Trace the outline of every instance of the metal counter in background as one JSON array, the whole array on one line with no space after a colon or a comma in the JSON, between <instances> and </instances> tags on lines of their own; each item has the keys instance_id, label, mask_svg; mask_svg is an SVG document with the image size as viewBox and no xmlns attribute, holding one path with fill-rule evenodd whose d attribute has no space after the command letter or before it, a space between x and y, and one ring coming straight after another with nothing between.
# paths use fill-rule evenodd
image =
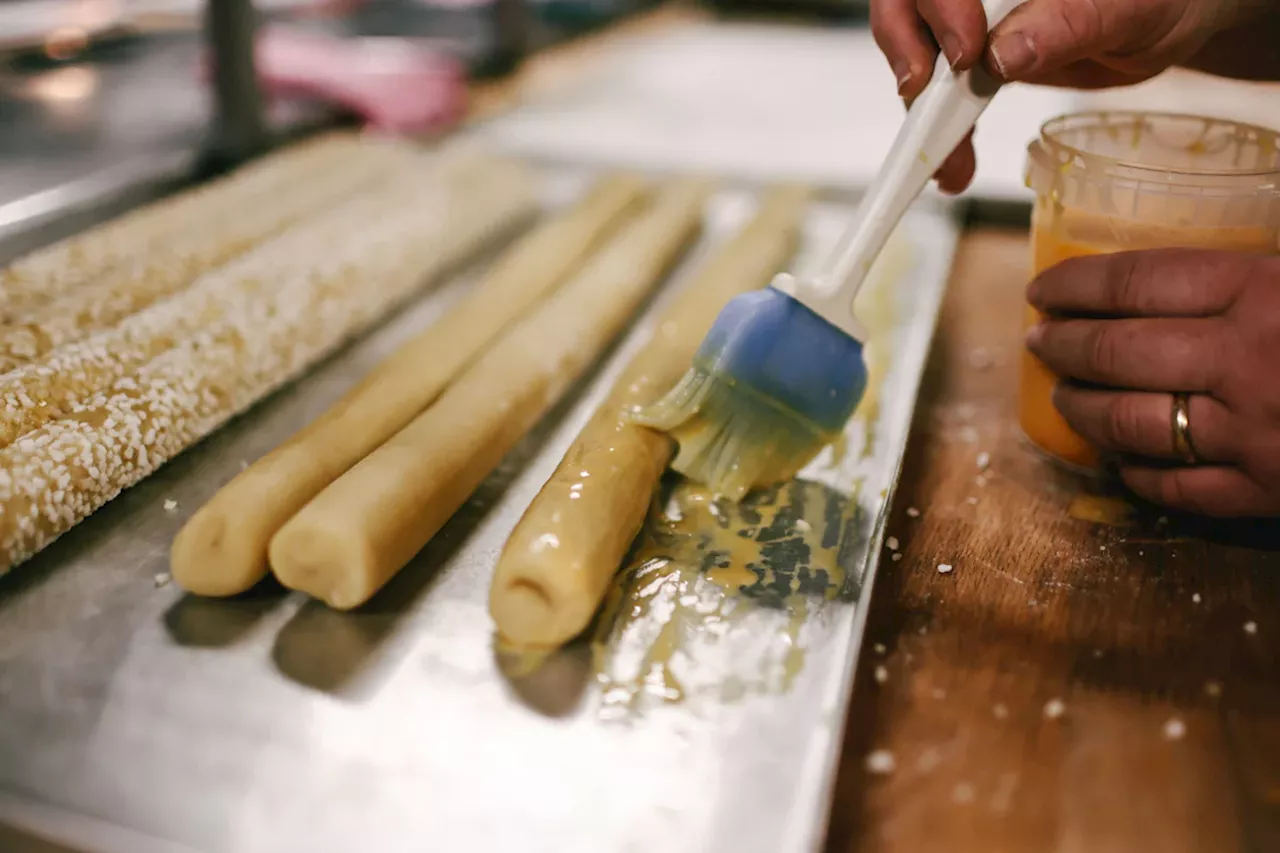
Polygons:
<instances>
[{"instance_id":1,"label":"metal counter in background","mask_svg":"<svg viewBox=\"0 0 1280 853\"><path fill-rule=\"evenodd\" d=\"M708 205L706 234L624 339L505 461L413 563L366 607L347 614L272 588L230 602L195 599L166 582L170 541L187 516L234 474L312 419L402 341L437 319L476 274L461 275L184 454L0 582L0 820L86 853L316 853L520 850L529 853L805 853L821 845L844 722L887 510L900 468L914 403L956 241L958 226L948 210L921 204L903 224L908 267L882 291L887 312L877 325L880 404L872 428L855 419L844 447L815 461L790 496L794 512L770 536L817 538L836 560L820 573L802 555L780 558L794 599L728 595L695 574L687 591L667 583L629 593L610 628L528 670L511 670L496 649L485 602L494 562L508 533L649 329L679 280L748 217L756 194L748 187L728 187ZM851 211L851 199L835 195L813 203L797 265L801 271L835 241ZM583 187L584 171L546 170L547 205L563 205Z\"/></svg>"}]
</instances>

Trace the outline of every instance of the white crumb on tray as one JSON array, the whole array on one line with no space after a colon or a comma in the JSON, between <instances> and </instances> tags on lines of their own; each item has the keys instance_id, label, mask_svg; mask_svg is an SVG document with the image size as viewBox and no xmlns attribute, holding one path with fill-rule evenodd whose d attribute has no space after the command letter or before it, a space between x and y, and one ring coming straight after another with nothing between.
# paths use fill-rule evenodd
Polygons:
<instances>
[{"instance_id":1,"label":"white crumb on tray","mask_svg":"<svg viewBox=\"0 0 1280 853\"><path fill-rule=\"evenodd\" d=\"M953 565L945 563L941 563L937 565L937 569L938 573L943 574L950 574L953 570Z\"/></svg>"},{"instance_id":2,"label":"white crumb on tray","mask_svg":"<svg viewBox=\"0 0 1280 853\"><path fill-rule=\"evenodd\" d=\"M892 752L886 749L880 749L872 752L867 755L865 763L867 771L874 774L883 775L892 773L896 767L896 761Z\"/></svg>"},{"instance_id":3,"label":"white crumb on tray","mask_svg":"<svg viewBox=\"0 0 1280 853\"><path fill-rule=\"evenodd\" d=\"M812 531L812 527L810 523L804 519L802 518L796 520L795 526L797 530L804 532Z\"/></svg>"},{"instance_id":4,"label":"white crumb on tray","mask_svg":"<svg viewBox=\"0 0 1280 853\"><path fill-rule=\"evenodd\" d=\"M1181 719L1175 717L1166 721L1163 727L1163 734L1166 740L1180 740L1186 735L1186 727L1184 723Z\"/></svg>"},{"instance_id":5,"label":"white crumb on tray","mask_svg":"<svg viewBox=\"0 0 1280 853\"><path fill-rule=\"evenodd\" d=\"M1066 713L1066 706L1062 699L1055 698L1048 701L1043 708L1043 714L1048 719L1055 720L1060 718Z\"/></svg>"},{"instance_id":6,"label":"white crumb on tray","mask_svg":"<svg viewBox=\"0 0 1280 853\"><path fill-rule=\"evenodd\" d=\"M901 552L894 552L891 558L893 562L899 562L903 556Z\"/></svg>"},{"instance_id":7,"label":"white crumb on tray","mask_svg":"<svg viewBox=\"0 0 1280 853\"><path fill-rule=\"evenodd\" d=\"M166 572L155 573L153 580L155 587L160 588L168 585L171 580L171 573Z\"/></svg>"},{"instance_id":8,"label":"white crumb on tray","mask_svg":"<svg viewBox=\"0 0 1280 853\"><path fill-rule=\"evenodd\" d=\"M886 547L891 551L897 551L899 548L899 540L893 536L888 536L885 542Z\"/></svg>"},{"instance_id":9,"label":"white crumb on tray","mask_svg":"<svg viewBox=\"0 0 1280 853\"><path fill-rule=\"evenodd\" d=\"M170 513L176 512L179 506L176 500L170 499L166 499L163 503L163 508L165 512Z\"/></svg>"}]
</instances>

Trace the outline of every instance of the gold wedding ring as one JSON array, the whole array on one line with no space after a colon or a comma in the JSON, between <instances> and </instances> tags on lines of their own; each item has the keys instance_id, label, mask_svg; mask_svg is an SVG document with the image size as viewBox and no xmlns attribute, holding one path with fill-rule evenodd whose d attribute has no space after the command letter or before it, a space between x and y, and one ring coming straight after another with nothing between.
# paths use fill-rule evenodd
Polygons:
<instances>
[{"instance_id":1,"label":"gold wedding ring","mask_svg":"<svg viewBox=\"0 0 1280 853\"><path fill-rule=\"evenodd\" d=\"M1199 464L1199 459L1192 439L1189 412L1189 394L1180 392L1172 394L1172 406L1171 421L1174 452L1183 462L1189 465Z\"/></svg>"}]
</instances>

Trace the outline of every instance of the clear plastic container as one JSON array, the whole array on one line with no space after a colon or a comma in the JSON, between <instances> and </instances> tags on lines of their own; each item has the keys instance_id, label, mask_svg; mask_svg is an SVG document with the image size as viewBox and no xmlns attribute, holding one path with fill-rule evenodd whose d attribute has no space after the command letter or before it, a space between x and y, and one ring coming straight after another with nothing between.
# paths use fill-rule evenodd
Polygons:
<instances>
[{"instance_id":1,"label":"clear plastic container","mask_svg":"<svg viewBox=\"0 0 1280 853\"><path fill-rule=\"evenodd\" d=\"M1025 181L1036 194L1032 220L1032 265L1034 275L1071 257L1137 249L1183 246L1280 254L1280 134L1263 128L1215 119L1154 113L1100 112L1063 116L1047 122L1029 147ZM1029 441L1056 459L1079 469L1098 470L1099 452L1071 429L1052 405L1051 396L1058 377L1024 349L1019 388L1019 421ZM1028 328L1041 318L1028 306L1025 321Z\"/></svg>"}]
</instances>

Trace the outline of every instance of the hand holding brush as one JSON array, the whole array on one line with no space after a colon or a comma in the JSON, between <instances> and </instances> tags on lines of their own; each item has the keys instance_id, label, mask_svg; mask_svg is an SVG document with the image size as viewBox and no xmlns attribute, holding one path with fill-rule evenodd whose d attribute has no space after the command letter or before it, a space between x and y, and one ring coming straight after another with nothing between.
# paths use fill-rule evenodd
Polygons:
<instances>
[{"instance_id":1,"label":"hand holding brush","mask_svg":"<svg viewBox=\"0 0 1280 853\"><path fill-rule=\"evenodd\" d=\"M820 274L806 279L780 274L768 288L737 297L726 305L695 356L692 368L669 394L632 417L634 421L669 433L679 446L672 468L707 485L717 494L739 499L751 488L791 478L826 445L836 439L860 402L867 382L862 346L867 336L853 313L854 298L895 227L941 163L967 136L1001 84L979 66L956 74L941 55L930 84L912 105L882 168L858 207L854 220ZM986 0L987 30L994 27L1023 0Z\"/></svg>"}]
</instances>

